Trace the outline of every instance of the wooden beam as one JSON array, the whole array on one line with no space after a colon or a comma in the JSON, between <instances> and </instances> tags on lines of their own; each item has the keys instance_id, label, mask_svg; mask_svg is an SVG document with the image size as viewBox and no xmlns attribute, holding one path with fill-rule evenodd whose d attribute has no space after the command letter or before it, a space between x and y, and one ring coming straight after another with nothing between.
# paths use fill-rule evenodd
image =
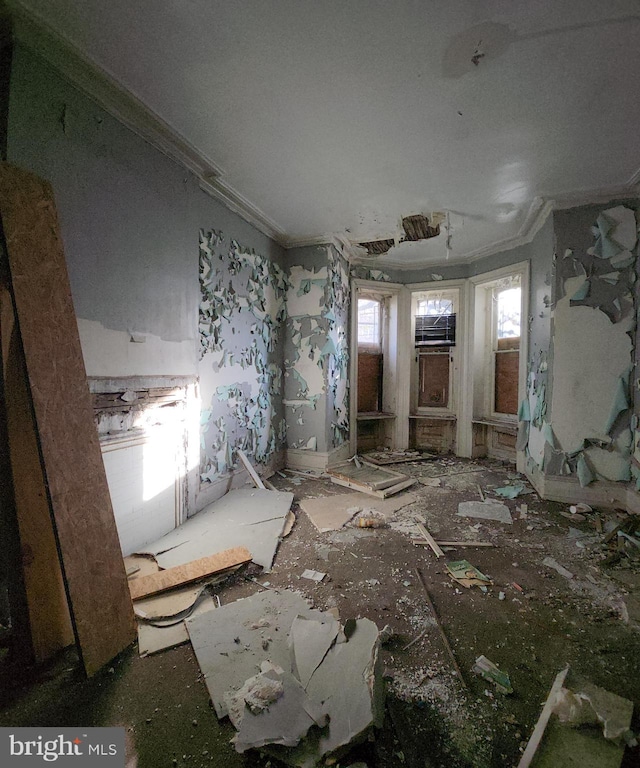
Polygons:
<instances>
[{"instance_id":1,"label":"wooden beam","mask_svg":"<svg viewBox=\"0 0 640 768\"><path fill-rule=\"evenodd\" d=\"M542 711L517 768L529 768L542 739L553 710L556 704L556 698L563 685L569 670L568 664L565 668L558 673L554 681Z\"/></svg>"},{"instance_id":2,"label":"wooden beam","mask_svg":"<svg viewBox=\"0 0 640 768\"><path fill-rule=\"evenodd\" d=\"M241 449L237 449L237 454L240 459L251 477L253 481L255 486L260 489L265 489L264 483L255 470L249 459L246 455Z\"/></svg>"},{"instance_id":3,"label":"wooden beam","mask_svg":"<svg viewBox=\"0 0 640 768\"><path fill-rule=\"evenodd\" d=\"M464 688L468 688L447 637L445 633L434 605L432 601L422 572L417 567L415 571L423 589L427 602L435 620L444 645L452 662L455 671Z\"/></svg>"},{"instance_id":4,"label":"wooden beam","mask_svg":"<svg viewBox=\"0 0 640 768\"><path fill-rule=\"evenodd\" d=\"M418 530L426 541L436 556L438 558L443 557L444 553L438 544L425 527L425 526L418 522L416 522L416 526Z\"/></svg>"},{"instance_id":5,"label":"wooden beam","mask_svg":"<svg viewBox=\"0 0 640 768\"><path fill-rule=\"evenodd\" d=\"M220 572L251 561L251 553L244 547L236 547L222 552L152 574L130 580L129 585L132 600L136 600L194 582Z\"/></svg>"},{"instance_id":6,"label":"wooden beam","mask_svg":"<svg viewBox=\"0 0 640 768\"><path fill-rule=\"evenodd\" d=\"M476 541L445 541L437 540L436 543L439 547L450 547L454 548L459 547L492 547L496 546L492 542ZM417 545L430 546L429 542L423 538L412 538L412 543Z\"/></svg>"},{"instance_id":7,"label":"wooden beam","mask_svg":"<svg viewBox=\"0 0 640 768\"><path fill-rule=\"evenodd\" d=\"M79 652L87 675L92 675L135 640L135 622L92 407L52 190L48 183L32 174L3 163L0 167L0 218L19 335L24 353L28 385L32 401L40 460ZM108 606L108 615L101 607Z\"/></svg>"}]
</instances>

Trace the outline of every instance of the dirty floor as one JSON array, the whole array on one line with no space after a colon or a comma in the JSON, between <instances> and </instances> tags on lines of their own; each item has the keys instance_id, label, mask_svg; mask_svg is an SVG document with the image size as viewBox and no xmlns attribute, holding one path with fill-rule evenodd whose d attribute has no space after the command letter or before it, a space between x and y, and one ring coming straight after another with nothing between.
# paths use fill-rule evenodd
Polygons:
<instances>
[{"instance_id":1,"label":"dirty floor","mask_svg":"<svg viewBox=\"0 0 640 768\"><path fill-rule=\"evenodd\" d=\"M495 497L491 489L518 481L511 465L488 460L441 459L403 464L397 468L420 479L408 492L418 499L393 514L388 528L346 527L339 531L320 533L296 504L304 498L349 492L329 481L276 474L270 480L278 490L294 491L296 525L280 546L272 573L256 575L267 588L295 589L322 609L338 607L342 620L366 616L393 633L380 652L387 688L386 723L375 739L355 748L339 765L362 761L370 768L492 768L516 766L555 676L568 662L576 679L582 678L635 702L633 731L640 729L640 560L632 548L620 554L602 542L607 530L626 519L625 512L599 511L568 519L568 505L541 501L534 492L504 501L513 513L513 524L457 517L458 502ZM229 742L235 731L228 722L218 723L190 646L186 645L141 659L134 647L91 681L84 681L72 650L44 669L26 670L14 666L6 653L0 664L0 726L63 726L124 725L128 733L129 768L217 767L232 768L277 765L273 758L236 754ZM429 548L414 545L416 517L439 540L484 540L495 547L447 550L439 560ZM446 562L467 559L494 582L485 593L455 584L447 573ZM476 658L483 654L509 674L514 693L505 696L471 671ZM259 584L237 575L218 590L222 604L261 590ZM461 682L455 674L415 569L419 568L465 681ZM639 747L625 751L624 768L640 765ZM320 584L300 577L306 568L328 574ZM573 575L570 579L541 562L549 556ZM109 606L101 606L107 623Z\"/></svg>"}]
</instances>

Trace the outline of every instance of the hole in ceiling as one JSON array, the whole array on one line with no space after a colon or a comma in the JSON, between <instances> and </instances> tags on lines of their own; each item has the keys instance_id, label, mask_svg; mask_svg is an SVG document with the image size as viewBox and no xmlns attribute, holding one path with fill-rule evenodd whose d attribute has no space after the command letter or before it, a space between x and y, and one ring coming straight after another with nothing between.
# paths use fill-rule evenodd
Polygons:
<instances>
[{"instance_id":1,"label":"hole in ceiling","mask_svg":"<svg viewBox=\"0 0 640 768\"><path fill-rule=\"evenodd\" d=\"M402 219L402 224L405 234L403 241L416 241L428 239L438 236L440 233L440 221L435 226L431 226L427 217L421 214L406 217Z\"/></svg>"},{"instance_id":2,"label":"hole in ceiling","mask_svg":"<svg viewBox=\"0 0 640 768\"><path fill-rule=\"evenodd\" d=\"M359 245L367 250L367 255L381 255L388 252L390 248L395 245L395 239L385 239L381 240L366 242L360 242Z\"/></svg>"}]
</instances>

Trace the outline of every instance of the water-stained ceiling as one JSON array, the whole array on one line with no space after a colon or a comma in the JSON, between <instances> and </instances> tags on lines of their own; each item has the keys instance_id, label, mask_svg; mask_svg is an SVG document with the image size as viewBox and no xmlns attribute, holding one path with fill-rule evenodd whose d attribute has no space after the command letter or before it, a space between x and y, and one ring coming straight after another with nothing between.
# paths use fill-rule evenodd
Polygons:
<instances>
[{"instance_id":1,"label":"water-stained ceiling","mask_svg":"<svg viewBox=\"0 0 640 768\"><path fill-rule=\"evenodd\" d=\"M397 244L370 257L391 265L412 266L469 258L528 238L546 201L557 200L560 205L613 194L633 193L640 167L640 5L637 0L538 0L470 0L427 2L420 0L236 0L19 0L20 5L39 18L158 115L216 168L217 183L230 190L285 245L316 242L337 234L356 242L394 239ZM433 221L433 212L441 214L440 235L424 240L407 240L401 219L421 213Z\"/></svg>"}]
</instances>

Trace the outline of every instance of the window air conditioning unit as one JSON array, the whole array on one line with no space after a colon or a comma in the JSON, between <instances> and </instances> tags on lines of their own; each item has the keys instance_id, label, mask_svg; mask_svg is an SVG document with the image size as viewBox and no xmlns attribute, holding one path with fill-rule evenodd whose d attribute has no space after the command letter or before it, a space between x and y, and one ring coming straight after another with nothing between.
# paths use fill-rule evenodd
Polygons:
<instances>
[{"instance_id":1,"label":"window air conditioning unit","mask_svg":"<svg viewBox=\"0 0 640 768\"><path fill-rule=\"evenodd\" d=\"M441 346L444 345L455 346L456 324L456 313L445 315L424 315L415 317L415 347Z\"/></svg>"}]
</instances>

